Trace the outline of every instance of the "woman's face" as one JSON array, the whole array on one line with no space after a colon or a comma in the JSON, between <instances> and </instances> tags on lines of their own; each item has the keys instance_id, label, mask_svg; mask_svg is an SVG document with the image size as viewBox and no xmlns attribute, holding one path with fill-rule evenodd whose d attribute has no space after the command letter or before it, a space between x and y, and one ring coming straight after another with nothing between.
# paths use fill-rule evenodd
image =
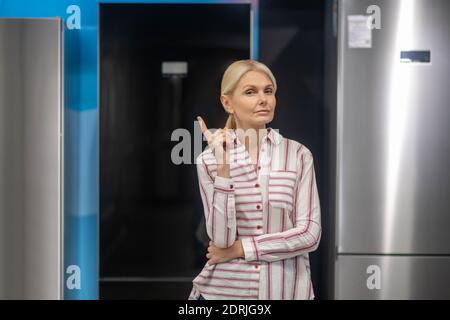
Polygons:
<instances>
[{"instance_id":1,"label":"woman's face","mask_svg":"<svg viewBox=\"0 0 450 320\"><path fill-rule=\"evenodd\" d=\"M264 128L266 124L273 120L276 101L273 84L269 77L264 72L256 71L247 71L241 78L232 95L228 96L222 95L221 100L227 112L233 112L237 126L245 130L249 128L253 128L257 129Z\"/></svg>"}]
</instances>

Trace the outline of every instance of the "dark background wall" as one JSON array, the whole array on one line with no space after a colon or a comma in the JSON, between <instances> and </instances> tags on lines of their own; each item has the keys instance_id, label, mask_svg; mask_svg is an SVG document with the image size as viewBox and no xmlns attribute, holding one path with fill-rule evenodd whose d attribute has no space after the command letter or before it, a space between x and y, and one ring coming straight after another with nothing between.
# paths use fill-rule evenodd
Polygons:
<instances>
[{"instance_id":1,"label":"dark background wall","mask_svg":"<svg viewBox=\"0 0 450 320\"><path fill-rule=\"evenodd\" d=\"M180 128L187 129L194 138L194 120L197 115L202 115L211 127L223 126L227 117L219 101L221 77L226 67L235 60L248 58L250 54L250 4L103 4L100 8L100 253L100 298L174 299L187 299L192 286L192 280L205 264L207 243L204 238L203 209L200 197L195 164L175 165L171 159L171 150L179 141L171 141L172 132ZM188 65L188 73L182 78L163 76L161 68L162 61L185 61ZM193 162L195 155L188 154Z\"/></svg>"},{"instance_id":2,"label":"dark background wall","mask_svg":"<svg viewBox=\"0 0 450 320\"><path fill-rule=\"evenodd\" d=\"M101 140L100 229L100 298L184 299L190 291L192 278L198 273L206 261L199 225L203 211L200 200L195 166L173 166L170 160L170 150L176 144L170 142L170 133L177 127L186 128L193 134L193 121L196 115L204 115L212 127L223 126L226 116L219 102L221 76L226 67L234 60L249 58L249 7L224 5L202 6L138 5L102 5L100 20L100 44L101 48L100 75L101 88L100 131ZM332 1L306 0L260 0L259 60L268 65L276 77L278 86L276 117L271 126L279 129L284 136L301 142L313 152L322 211L323 233L320 248L310 256L314 289L317 299L328 298L332 267L332 241L329 196L332 183L328 177L330 162L328 147L333 131L328 120L333 109L333 37L330 33ZM160 68L162 60L180 60L189 62L189 71L186 78L176 80L162 77ZM172 97L176 88L182 85L180 110L174 109Z\"/></svg>"}]
</instances>

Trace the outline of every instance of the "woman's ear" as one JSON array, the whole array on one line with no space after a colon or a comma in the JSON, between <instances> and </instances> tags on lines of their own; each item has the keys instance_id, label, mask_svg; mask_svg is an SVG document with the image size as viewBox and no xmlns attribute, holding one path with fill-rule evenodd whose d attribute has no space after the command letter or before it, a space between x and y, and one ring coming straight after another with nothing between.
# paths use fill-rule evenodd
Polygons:
<instances>
[{"instance_id":1,"label":"woman's ear","mask_svg":"<svg viewBox=\"0 0 450 320\"><path fill-rule=\"evenodd\" d=\"M230 113L234 113L234 110L231 104L231 102L228 96L222 94L220 97L221 102L223 107L225 111L225 112Z\"/></svg>"}]
</instances>

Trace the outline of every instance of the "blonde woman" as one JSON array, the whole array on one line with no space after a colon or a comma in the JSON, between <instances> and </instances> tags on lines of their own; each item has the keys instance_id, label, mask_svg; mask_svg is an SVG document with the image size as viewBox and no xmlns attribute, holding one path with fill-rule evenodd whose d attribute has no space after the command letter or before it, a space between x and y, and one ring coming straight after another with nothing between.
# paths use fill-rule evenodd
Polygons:
<instances>
[{"instance_id":1,"label":"blonde woman","mask_svg":"<svg viewBox=\"0 0 450 320\"><path fill-rule=\"evenodd\" d=\"M210 239L205 267L193 281L193 286L189 300L230 299L260 299L265 300L314 299L314 294L312 285L308 253L317 249L321 236L320 204L317 189L312 155L308 148L296 141L285 138L276 130L265 126L273 120L276 103L275 95L277 88L275 78L267 66L255 60L241 60L233 63L227 68L222 78L220 99L223 107L229 115L225 128L211 132L202 118L197 118L208 143L208 148L196 158L200 193L203 202L207 233Z\"/></svg>"}]
</instances>

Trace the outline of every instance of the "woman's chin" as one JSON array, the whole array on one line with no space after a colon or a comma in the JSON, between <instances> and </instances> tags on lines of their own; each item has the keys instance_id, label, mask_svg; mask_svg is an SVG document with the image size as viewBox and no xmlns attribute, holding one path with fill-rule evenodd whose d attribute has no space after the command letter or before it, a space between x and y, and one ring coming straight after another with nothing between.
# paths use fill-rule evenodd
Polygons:
<instances>
[{"instance_id":1,"label":"woman's chin","mask_svg":"<svg viewBox=\"0 0 450 320\"><path fill-rule=\"evenodd\" d=\"M265 116L260 116L256 119L255 120L255 124L256 122L257 126L261 126L265 125L269 123L273 120L273 116L269 115Z\"/></svg>"},{"instance_id":2,"label":"woman's chin","mask_svg":"<svg viewBox=\"0 0 450 320\"><path fill-rule=\"evenodd\" d=\"M251 121L248 122L248 127L259 128L263 127L271 122L272 122L273 116L271 115L267 115L269 116L259 116L251 118Z\"/></svg>"}]
</instances>

